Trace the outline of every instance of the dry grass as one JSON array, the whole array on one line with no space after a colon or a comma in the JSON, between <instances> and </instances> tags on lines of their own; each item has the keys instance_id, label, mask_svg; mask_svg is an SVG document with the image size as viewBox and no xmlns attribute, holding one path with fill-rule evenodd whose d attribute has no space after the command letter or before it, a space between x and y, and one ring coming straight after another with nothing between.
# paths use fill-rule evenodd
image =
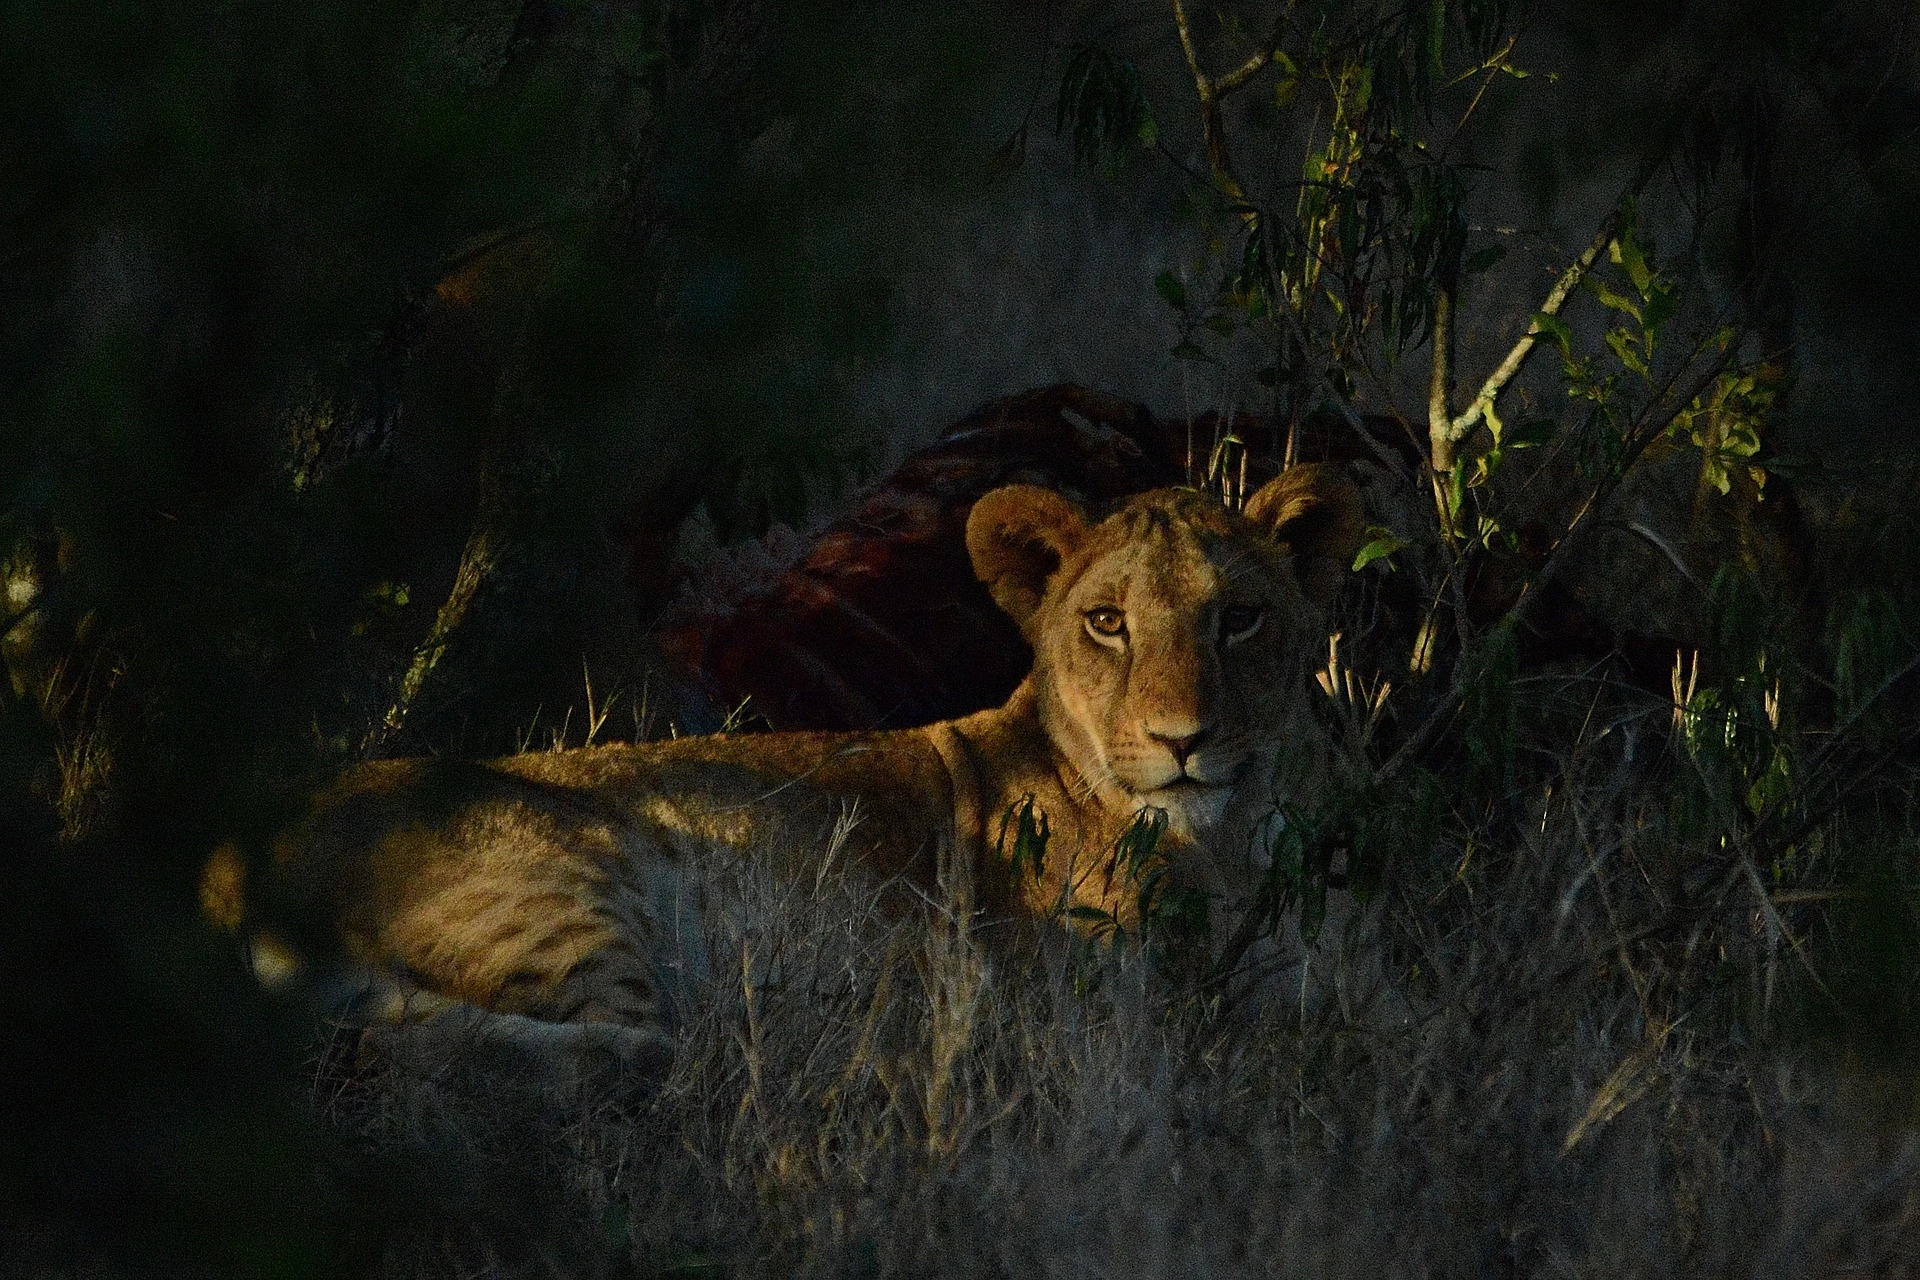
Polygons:
<instances>
[{"instance_id":1,"label":"dry grass","mask_svg":"<svg viewBox=\"0 0 1920 1280\"><path fill-rule=\"evenodd\" d=\"M118 659L107 645L77 646L54 665L38 693L42 715L54 732L54 779L46 786L60 820L61 837L69 842L82 839L102 824L110 806L118 734L115 718L108 706L121 677Z\"/></svg>"},{"instance_id":2,"label":"dry grass","mask_svg":"<svg viewBox=\"0 0 1920 1280\"><path fill-rule=\"evenodd\" d=\"M1906 1064L1861 1056L1858 1036L1817 1034L1843 926L1743 873L1745 854L1694 842L1655 821L1675 786L1674 759L1641 715L1590 726L1544 787L1514 791L1502 815L1454 823L1430 857L1410 857L1375 901L1340 903L1314 946L1291 931L1228 988L1183 993L1157 978L1139 952L986 926L938 906L904 922L878 916L862 878L834 860L814 884L778 885L743 867L714 870L708 976L689 990L674 1065L662 1081L553 1079L522 1063L391 1059L369 1074L322 1066L315 1097L358 1157L405 1169L423 1192L378 1231L382 1275L1790 1276L1920 1274L1920 1136ZM1865 839L1907 839L1883 802Z\"/></svg>"}]
</instances>

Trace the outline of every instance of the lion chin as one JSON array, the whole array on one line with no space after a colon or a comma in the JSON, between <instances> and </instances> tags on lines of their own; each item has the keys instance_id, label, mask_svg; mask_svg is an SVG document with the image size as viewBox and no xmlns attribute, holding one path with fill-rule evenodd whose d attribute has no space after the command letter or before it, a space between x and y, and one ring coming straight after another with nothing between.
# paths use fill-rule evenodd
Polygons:
<instances>
[{"instance_id":1,"label":"lion chin","mask_svg":"<svg viewBox=\"0 0 1920 1280\"><path fill-rule=\"evenodd\" d=\"M909 912L940 896L972 913L1055 921L1136 916L1141 886L1094 874L1145 810L1164 811L1168 836L1155 855L1215 903L1257 890L1260 824L1292 798L1276 793L1272 763L1310 729L1308 668L1325 646L1324 602L1353 556L1362 526L1356 491L1330 468L1292 467L1234 511L1191 489L1139 494L1096 517L1055 492L1017 484L988 493L970 512L966 546L976 573L1034 650L1033 668L1005 705L927 727L875 733L731 734L518 755L483 763L435 759L374 761L346 771L273 846L268 897L306 921L330 914L345 953L366 970L435 999L396 999L395 1009L439 1008L457 1022L484 1009L498 1031L554 1045L565 1027L631 1028L636 1056L655 1061L704 966L705 867L752 864L769 876L804 884L851 866L883 908ZM242 900L241 860L229 852L209 898L222 922L264 936L269 925ZM1044 829L1042 857L1007 853L1016 814L1029 844Z\"/></svg>"},{"instance_id":2,"label":"lion chin","mask_svg":"<svg viewBox=\"0 0 1920 1280\"><path fill-rule=\"evenodd\" d=\"M1136 793L1136 813L1160 812L1165 814L1169 833L1184 840L1202 840L1224 825L1236 793L1232 786L1208 785L1185 778L1154 790Z\"/></svg>"}]
</instances>

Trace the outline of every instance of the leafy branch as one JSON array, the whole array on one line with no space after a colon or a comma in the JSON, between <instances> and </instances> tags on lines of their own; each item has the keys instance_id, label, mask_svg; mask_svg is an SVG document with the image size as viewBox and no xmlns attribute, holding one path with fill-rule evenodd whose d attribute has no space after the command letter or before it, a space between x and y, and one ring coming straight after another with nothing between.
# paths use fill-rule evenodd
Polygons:
<instances>
[{"instance_id":1,"label":"leafy branch","mask_svg":"<svg viewBox=\"0 0 1920 1280\"><path fill-rule=\"evenodd\" d=\"M1213 177L1220 190L1233 201L1244 204L1247 193L1234 171L1221 106L1221 98L1244 85L1275 60L1276 51L1271 40L1238 67L1217 77L1210 76L1203 70L1184 0L1172 0L1173 15L1184 57L1194 81L1201 112L1204 145ZM1251 208L1242 211L1249 218L1256 216Z\"/></svg>"}]
</instances>

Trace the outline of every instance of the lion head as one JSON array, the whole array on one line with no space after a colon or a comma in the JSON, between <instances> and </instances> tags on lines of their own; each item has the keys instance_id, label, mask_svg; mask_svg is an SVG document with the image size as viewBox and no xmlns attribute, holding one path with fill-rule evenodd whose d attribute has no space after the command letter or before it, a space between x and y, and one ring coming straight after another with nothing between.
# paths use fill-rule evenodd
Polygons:
<instances>
[{"instance_id":1,"label":"lion head","mask_svg":"<svg viewBox=\"0 0 1920 1280\"><path fill-rule=\"evenodd\" d=\"M1173 831L1195 838L1220 828L1237 801L1268 802L1281 753L1308 703L1309 671L1326 649L1324 608L1358 542L1362 522L1358 493L1330 467L1295 466L1256 492L1238 513L1196 490L1165 489L1134 496L1097 521L1058 493L1022 484L985 494L970 514L966 539L976 573L1022 630L1034 653L1032 676L1044 730L1093 798L1122 812L1162 809Z\"/></svg>"}]
</instances>

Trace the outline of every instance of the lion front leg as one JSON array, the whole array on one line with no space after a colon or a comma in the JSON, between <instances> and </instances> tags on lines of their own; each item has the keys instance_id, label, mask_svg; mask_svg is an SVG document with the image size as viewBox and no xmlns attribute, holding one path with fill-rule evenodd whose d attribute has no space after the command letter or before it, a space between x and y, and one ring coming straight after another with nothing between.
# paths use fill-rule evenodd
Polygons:
<instances>
[{"instance_id":1,"label":"lion front leg","mask_svg":"<svg viewBox=\"0 0 1920 1280\"><path fill-rule=\"evenodd\" d=\"M659 1028L599 1021L565 1022L487 1010L464 1002L444 1002L426 1017L402 1022L379 1020L360 1029L361 1063L378 1063L408 1075L433 1076L453 1062L475 1066L492 1075L520 1080L544 1091L595 1091L661 1076L672 1063L673 1038Z\"/></svg>"}]
</instances>

